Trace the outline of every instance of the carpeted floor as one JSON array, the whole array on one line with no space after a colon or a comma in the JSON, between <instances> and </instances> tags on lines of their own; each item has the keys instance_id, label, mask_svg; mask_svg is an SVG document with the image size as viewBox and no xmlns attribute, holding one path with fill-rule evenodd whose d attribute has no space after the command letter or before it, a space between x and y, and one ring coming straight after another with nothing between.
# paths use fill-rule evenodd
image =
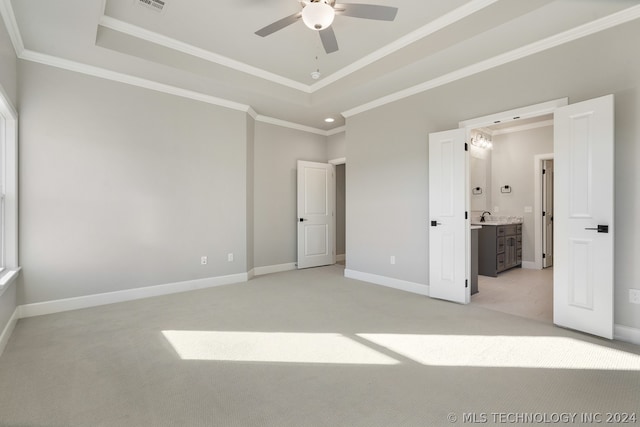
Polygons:
<instances>
[{"instance_id":1,"label":"carpeted floor","mask_svg":"<svg viewBox=\"0 0 640 427\"><path fill-rule=\"evenodd\" d=\"M550 324L490 310L474 305L459 305L344 278L340 265L261 276L244 283L20 320L0 360L0 426L296 426L398 427L464 425L475 421L487 425L520 424L542 424L541 420L574 419L561 424L584 425L585 414L631 413L640 411L640 347L604 340L555 327Z\"/></svg>"}]
</instances>

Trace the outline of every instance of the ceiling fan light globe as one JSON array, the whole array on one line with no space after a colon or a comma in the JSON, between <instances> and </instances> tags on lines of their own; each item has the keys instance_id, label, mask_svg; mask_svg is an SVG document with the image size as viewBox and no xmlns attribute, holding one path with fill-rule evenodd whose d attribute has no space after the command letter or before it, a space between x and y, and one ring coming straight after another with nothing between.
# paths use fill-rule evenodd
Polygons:
<instances>
[{"instance_id":1,"label":"ceiling fan light globe","mask_svg":"<svg viewBox=\"0 0 640 427\"><path fill-rule=\"evenodd\" d=\"M312 2L305 6L302 11L302 20L308 28L319 31L328 27L332 24L335 16L335 11L329 4L322 2Z\"/></svg>"}]
</instances>

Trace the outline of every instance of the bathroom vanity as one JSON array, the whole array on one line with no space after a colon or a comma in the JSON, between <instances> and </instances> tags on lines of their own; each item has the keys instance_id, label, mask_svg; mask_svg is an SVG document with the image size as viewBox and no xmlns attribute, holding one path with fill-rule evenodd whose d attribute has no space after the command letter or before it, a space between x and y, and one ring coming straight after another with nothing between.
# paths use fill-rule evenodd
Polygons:
<instances>
[{"instance_id":1,"label":"bathroom vanity","mask_svg":"<svg viewBox=\"0 0 640 427\"><path fill-rule=\"evenodd\" d=\"M478 273L481 275L496 277L498 273L522 265L522 223L514 223L485 222L479 231L478 252Z\"/></svg>"}]
</instances>

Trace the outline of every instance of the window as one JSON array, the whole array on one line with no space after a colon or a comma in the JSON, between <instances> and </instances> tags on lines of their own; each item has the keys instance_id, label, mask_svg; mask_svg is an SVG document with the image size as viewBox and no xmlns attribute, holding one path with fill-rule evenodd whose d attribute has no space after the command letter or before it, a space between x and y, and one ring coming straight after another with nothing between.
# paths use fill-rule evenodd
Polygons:
<instances>
[{"instance_id":1,"label":"window","mask_svg":"<svg viewBox=\"0 0 640 427\"><path fill-rule=\"evenodd\" d=\"M17 114L4 90L0 86L0 293L16 276L19 270L17 246L18 225L17 208L17 137L18 119Z\"/></svg>"}]
</instances>

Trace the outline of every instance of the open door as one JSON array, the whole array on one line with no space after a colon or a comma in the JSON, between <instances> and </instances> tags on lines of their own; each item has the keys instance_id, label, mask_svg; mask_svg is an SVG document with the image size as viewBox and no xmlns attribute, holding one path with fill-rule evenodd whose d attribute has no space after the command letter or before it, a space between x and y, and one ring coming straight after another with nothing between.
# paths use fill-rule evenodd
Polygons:
<instances>
[{"instance_id":1,"label":"open door","mask_svg":"<svg viewBox=\"0 0 640 427\"><path fill-rule=\"evenodd\" d=\"M467 218L467 201L468 197L467 184L467 166L468 158L465 146L466 128L429 134L429 218L430 222L429 233L429 293L430 297L462 303L470 303L470 291L468 287L467 272L470 268L469 248L470 230Z\"/></svg>"},{"instance_id":2,"label":"open door","mask_svg":"<svg viewBox=\"0 0 640 427\"><path fill-rule=\"evenodd\" d=\"M334 166L330 164L301 161L297 162L297 253L297 265L299 269L334 264L335 262L335 175Z\"/></svg>"},{"instance_id":3,"label":"open door","mask_svg":"<svg viewBox=\"0 0 640 427\"><path fill-rule=\"evenodd\" d=\"M554 324L611 339L613 335L614 257L613 227L614 213L614 144L613 95L603 97L558 108L554 114L555 191L554 240L555 257L554 268Z\"/></svg>"},{"instance_id":4,"label":"open door","mask_svg":"<svg viewBox=\"0 0 640 427\"><path fill-rule=\"evenodd\" d=\"M543 268L553 267L553 195L554 161L551 159L547 160L543 160L542 179L542 199L543 243Z\"/></svg>"}]
</instances>

